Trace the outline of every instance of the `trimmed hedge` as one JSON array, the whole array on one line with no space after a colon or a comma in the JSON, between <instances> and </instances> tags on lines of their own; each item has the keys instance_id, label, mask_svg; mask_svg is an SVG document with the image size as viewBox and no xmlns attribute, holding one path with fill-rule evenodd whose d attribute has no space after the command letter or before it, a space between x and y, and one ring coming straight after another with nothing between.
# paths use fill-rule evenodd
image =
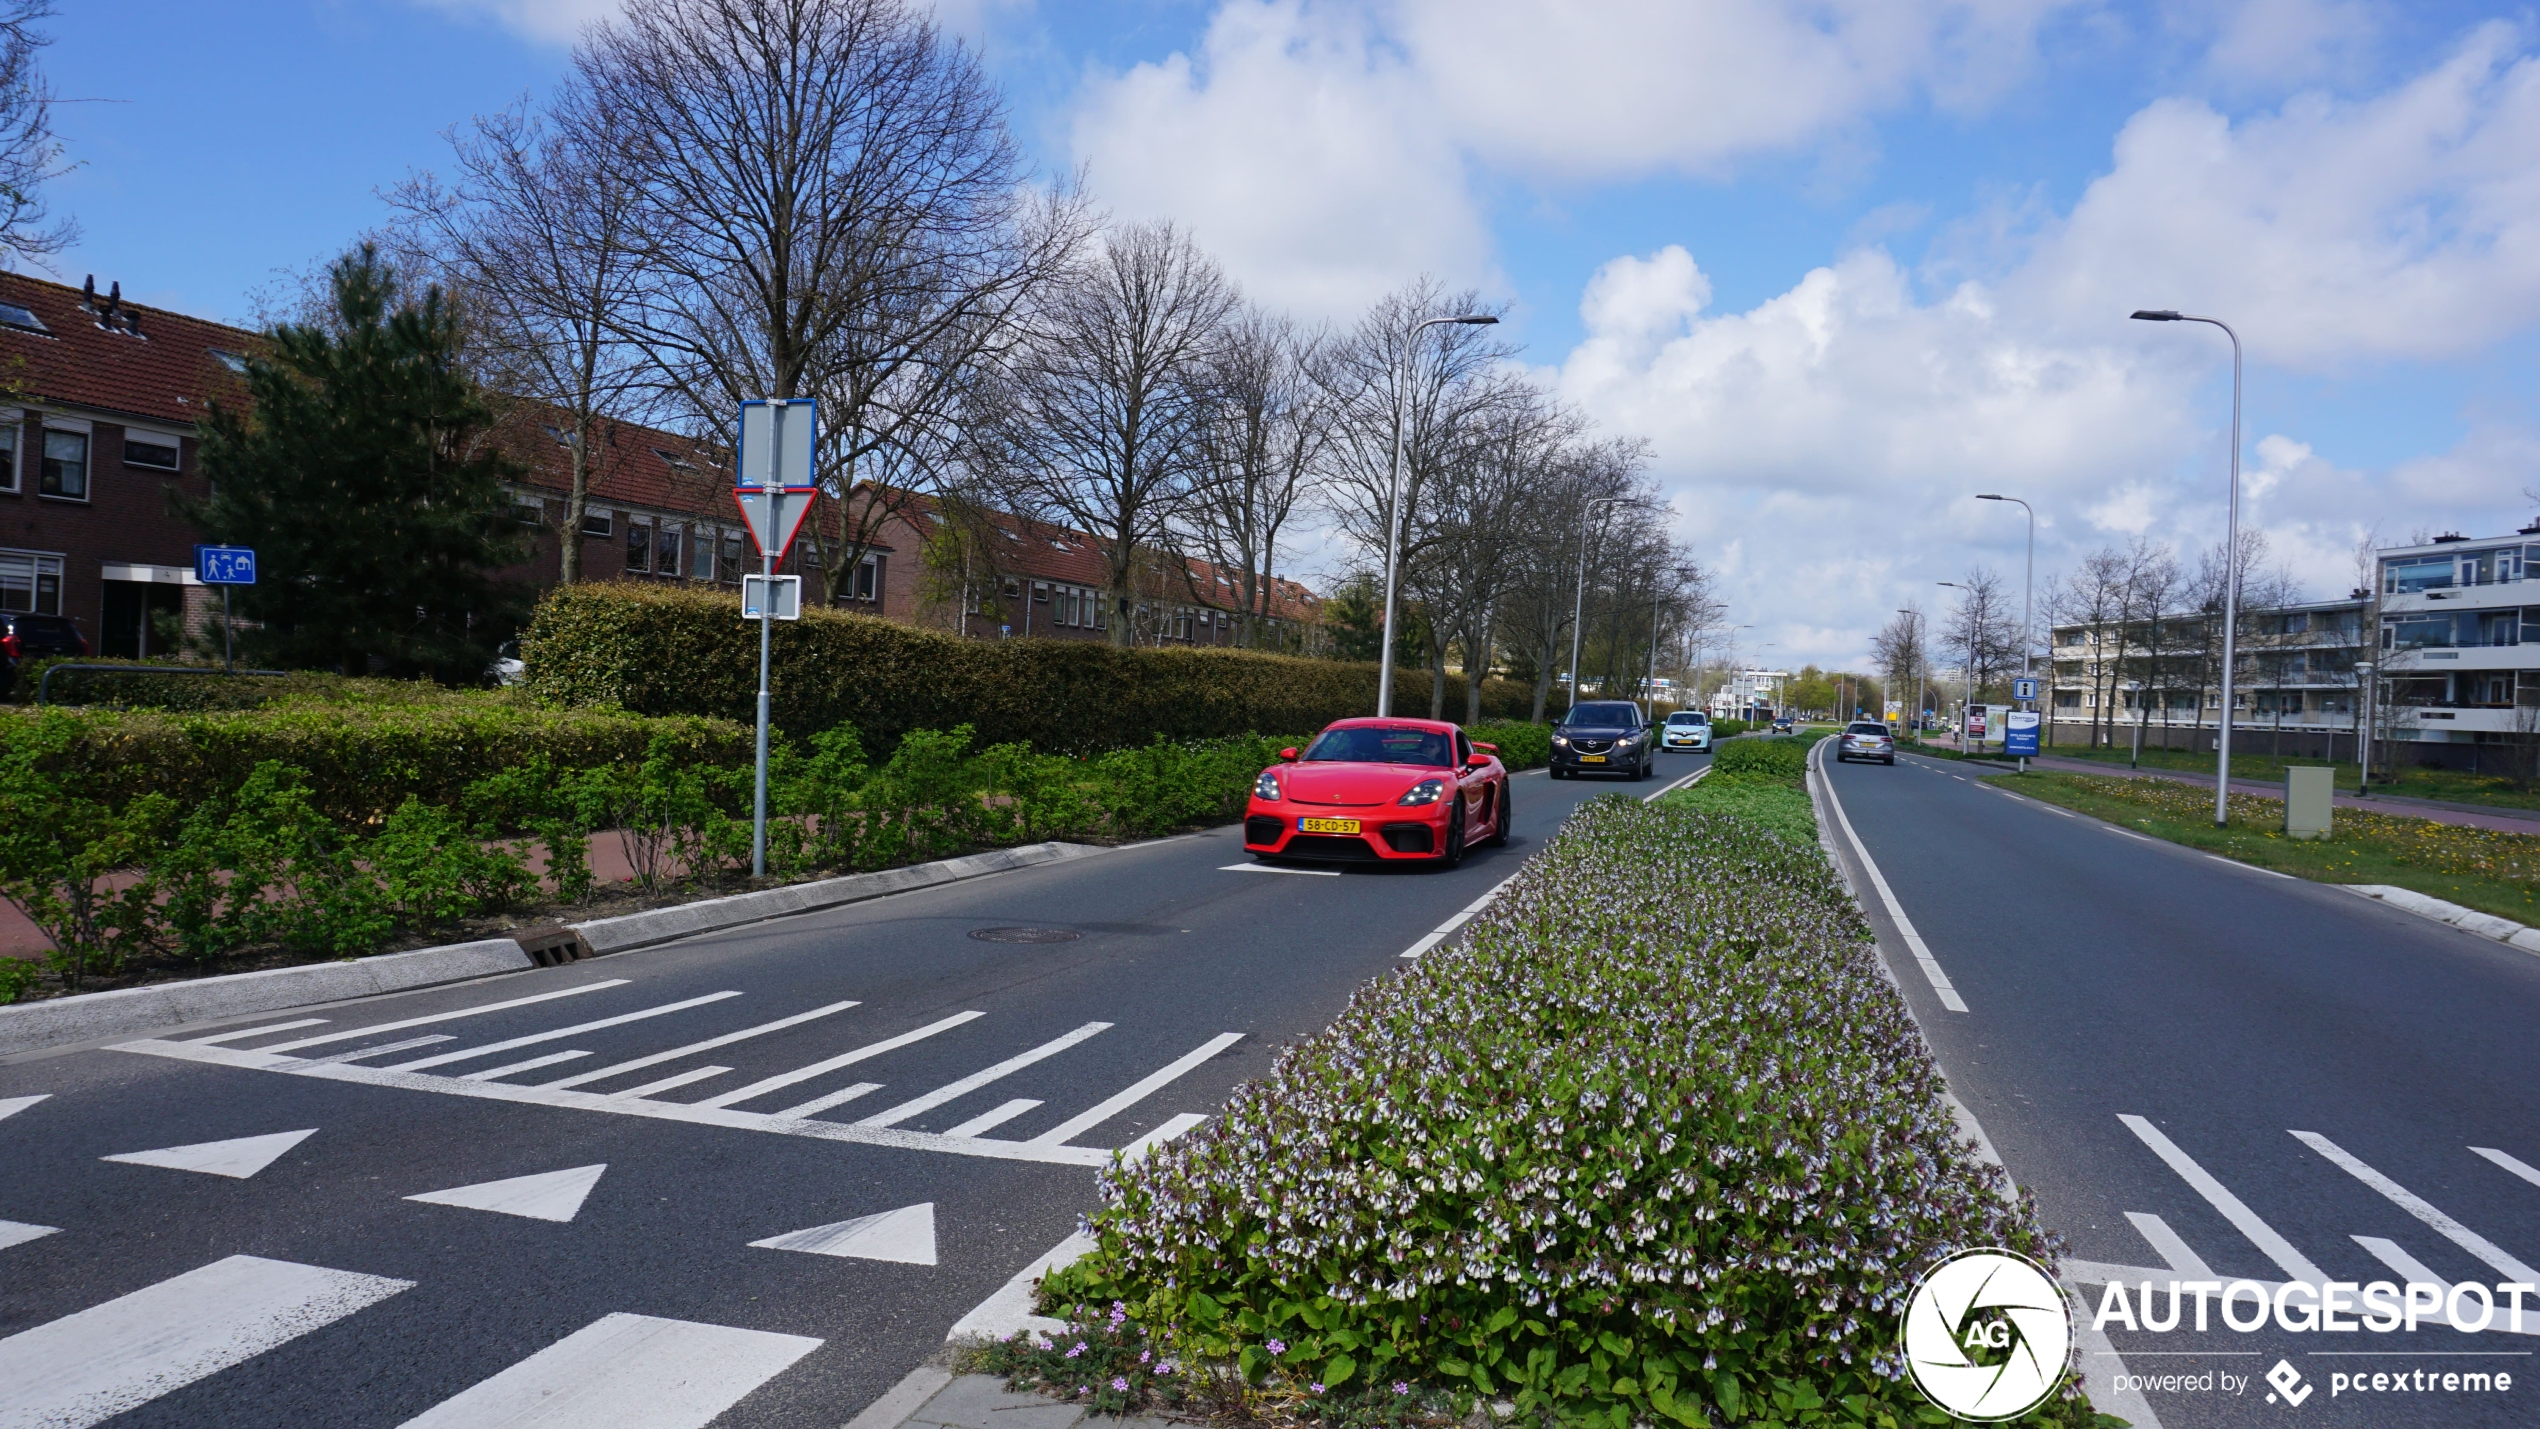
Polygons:
<instances>
[{"instance_id":1,"label":"trimmed hedge","mask_svg":"<svg viewBox=\"0 0 2540 1429\"><path fill-rule=\"evenodd\" d=\"M1938 1071L1898 992L1881 974L1864 920L1823 858L1734 818L1609 796L1588 802L1475 922L1471 941L1363 988L1329 1029L1283 1053L1266 1079L1239 1088L1218 1120L1104 1175L1091 1255L1043 1281L1044 1308L1144 1326L1172 1364L1222 1363L1296 1401L1423 1383L1516 1402L1521 1419L1568 1424L1779 1422L1912 1423L1929 1412L1903 1376L1899 1312L1917 1275L1963 1246L2003 1245L2052 1263L2059 1247L1956 1129ZM2039 1415L2089 1422L2085 1404L2065 1399Z\"/></svg>"},{"instance_id":2,"label":"trimmed hedge","mask_svg":"<svg viewBox=\"0 0 2540 1429\"><path fill-rule=\"evenodd\" d=\"M365 704L437 703L465 696L432 682L346 677L315 671L292 672L281 676L226 676L150 673L171 669L205 670L216 667L160 660L144 661L48 657L21 662L10 698L17 703L33 707L46 670L65 664L112 666L112 671L73 670L54 676L47 696L51 705L91 705L183 711L254 709L275 704L313 702Z\"/></svg>"},{"instance_id":3,"label":"trimmed hedge","mask_svg":"<svg viewBox=\"0 0 2540 1429\"><path fill-rule=\"evenodd\" d=\"M1712 758L1713 777L1727 774L1754 773L1789 779L1804 777L1808 747L1823 736L1791 737L1785 736L1738 740L1719 744Z\"/></svg>"},{"instance_id":4,"label":"trimmed hedge","mask_svg":"<svg viewBox=\"0 0 2540 1429\"><path fill-rule=\"evenodd\" d=\"M441 808L457 808L468 785L495 771L543 762L561 771L637 764L664 738L683 763L704 767L746 766L754 758L751 730L729 722L696 718L655 719L609 710L542 709L498 695L473 695L402 704L293 703L259 710L182 713L51 708L0 711L0 746L42 748L46 767L86 797L120 809L142 794L162 794L180 809L190 809L239 789L262 763L275 762L298 772L316 809L345 828L375 824L411 797Z\"/></svg>"},{"instance_id":5,"label":"trimmed hedge","mask_svg":"<svg viewBox=\"0 0 2540 1429\"><path fill-rule=\"evenodd\" d=\"M972 640L863 615L814 608L774 629L771 692L776 724L798 735L849 723L876 749L888 749L910 730L974 726L984 743L1023 742L1048 753L1087 754L1145 744L1158 737L1177 742L1263 731L1318 731L1334 719L1373 712L1378 667L1225 649L1181 648L1121 650L1096 642L1052 639ZM755 720L758 628L739 619L736 595L669 584L587 583L553 590L540 602L522 642L527 688L539 700L570 706L612 705L643 714ZM1485 686L1484 716L1521 719L1531 711L1531 688L1497 679ZM1397 711L1425 713L1431 680L1424 670L1397 670ZM1461 719L1463 681L1447 677L1447 717Z\"/></svg>"}]
</instances>

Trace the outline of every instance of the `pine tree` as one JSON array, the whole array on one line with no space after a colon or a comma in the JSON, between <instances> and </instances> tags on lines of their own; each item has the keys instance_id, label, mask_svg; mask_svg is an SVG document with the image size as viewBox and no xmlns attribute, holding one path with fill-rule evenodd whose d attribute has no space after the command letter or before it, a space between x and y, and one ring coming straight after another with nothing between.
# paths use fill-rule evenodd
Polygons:
<instances>
[{"instance_id":1,"label":"pine tree","mask_svg":"<svg viewBox=\"0 0 2540 1429\"><path fill-rule=\"evenodd\" d=\"M525 610L524 594L493 575L527 555L503 482L515 470L488 438L493 416L461 367L459 318L437 286L411 299L373 245L364 244L331 265L329 305L322 324L278 324L247 362L244 404L212 403L200 454L211 496L177 505L213 541L258 549L260 583L238 590L238 615L262 628L241 633L242 654L286 667L423 675L448 683L481 682L499 645L516 631Z\"/></svg>"}]
</instances>

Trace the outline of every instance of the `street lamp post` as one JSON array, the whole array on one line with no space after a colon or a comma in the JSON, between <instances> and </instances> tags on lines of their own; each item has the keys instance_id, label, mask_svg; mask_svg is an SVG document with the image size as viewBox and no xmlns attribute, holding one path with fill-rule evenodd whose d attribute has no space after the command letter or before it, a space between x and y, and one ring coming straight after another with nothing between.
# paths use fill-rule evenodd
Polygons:
<instances>
[{"instance_id":1,"label":"street lamp post","mask_svg":"<svg viewBox=\"0 0 2540 1429\"><path fill-rule=\"evenodd\" d=\"M2218 762L2214 821L2217 828L2227 827L2234 684L2237 586L2239 579L2237 536L2237 507L2241 436L2242 386L2242 347L2235 330L2218 318L2182 314L2174 310L2138 310L2130 316L2135 320L2166 322L2184 321L2205 323L2221 328L2231 340L2234 355L2232 413L2225 555L2224 625L2221 675Z\"/></svg>"},{"instance_id":2,"label":"street lamp post","mask_svg":"<svg viewBox=\"0 0 2540 1429\"><path fill-rule=\"evenodd\" d=\"M1972 713L1972 698L1975 686L1975 654L1971 640L1965 672L1967 689L1967 694L1958 723L1958 747L1961 754L1965 755L1967 743L1965 726ZM1940 581L1937 585L1964 591L1968 588L1952 582Z\"/></svg>"},{"instance_id":3,"label":"street lamp post","mask_svg":"<svg viewBox=\"0 0 2540 1429\"><path fill-rule=\"evenodd\" d=\"M2029 503L2020 498L1995 494L1980 494L1978 499L2019 504L2028 515L2027 555L2024 579L2023 614L2023 676L2034 677L2033 637L2034 512ZM2025 756L2018 762L2025 771Z\"/></svg>"},{"instance_id":4,"label":"street lamp post","mask_svg":"<svg viewBox=\"0 0 2540 1429\"><path fill-rule=\"evenodd\" d=\"M2373 723L2374 663L2360 660L2354 667L2358 678L2358 728L2357 749L2359 765L2359 797L2369 796L2369 792Z\"/></svg>"},{"instance_id":5,"label":"street lamp post","mask_svg":"<svg viewBox=\"0 0 2540 1429\"><path fill-rule=\"evenodd\" d=\"M1407 389L1411 379L1411 358L1421 333L1429 327L1443 325L1495 325L1499 319L1490 315L1468 315L1421 321L1406 337L1395 389L1393 461L1389 475L1382 639L1377 717L1390 717L1393 680L1394 629L1397 597L1398 552L1401 532L1401 502L1407 421Z\"/></svg>"},{"instance_id":6,"label":"street lamp post","mask_svg":"<svg viewBox=\"0 0 2540 1429\"><path fill-rule=\"evenodd\" d=\"M1569 659L1567 702L1574 707L1579 697L1578 668L1583 621L1583 601L1590 528L1588 513L1596 508L1609 507L1627 499L1622 497L1592 499L1582 505L1579 564L1576 588L1574 593L1573 638Z\"/></svg>"}]
</instances>

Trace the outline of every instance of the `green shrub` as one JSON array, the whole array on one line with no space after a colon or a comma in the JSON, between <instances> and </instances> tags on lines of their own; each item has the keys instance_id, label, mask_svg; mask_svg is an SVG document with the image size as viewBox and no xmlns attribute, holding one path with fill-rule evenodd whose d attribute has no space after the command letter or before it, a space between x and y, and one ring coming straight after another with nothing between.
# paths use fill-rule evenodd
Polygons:
<instances>
[{"instance_id":1,"label":"green shrub","mask_svg":"<svg viewBox=\"0 0 2540 1429\"><path fill-rule=\"evenodd\" d=\"M1907 1288L1939 1256L1969 1245L2004 1245L2052 1262L2058 1248L1956 1130L1937 1070L1900 997L1879 971L1863 919L1823 859L1731 817L1613 797L1591 801L1478 919L1470 942L1360 990L1334 1025L1282 1055L1267 1078L1238 1089L1218 1120L1104 1176L1092 1254L1043 1283L1045 1306L1118 1303L1179 1357L1226 1361L1293 1394L1410 1380L1515 1399L1521 1416L1577 1424L1737 1422L1753 1412L1800 1422L1910 1423L1926 1408L1903 1380L1898 1323Z\"/></svg>"},{"instance_id":2,"label":"green shrub","mask_svg":"<svg viewBox=\"0 0 2540 1429\"><path fill-rule=\"evenodd\" d=\"M465 698L464 693L426 681L344 677L322 672L293 672L280 676L153 673L176 669L203 671L219 667L163 661L94 660L83 657L47 657L21 662L9 699L32 706L41 688L52 705L100 705L185 712L260 708L276 704L306 702L364 704L435 703ZM63 664L106 665L111 671L65 670L43 686L45 671Z\"/></svg>"},{"instance_id":3,"label":"green shrub","mask_svg":"<svg viewBox=\"0 0 2540 1429\"><path fill-rule=\"evenodd\" d=\"M1550 762L1550 726L1522 720L1487 721L1467 727L1466 732L1471 740L1495 745L1502 764L1512 771L1542 767Z\"/></svg>"},{"instance_id":4,"label":"green shrub","mask_svg":"<svg viewBox=\"0 0 2540 1429\"><path fill-rule=\"evenodd\" d=\"M1811 849L1817 848L1817 828L1811 800L1799 781L1771 774L1730 772L1707 775L1693 784L1665 795L1660 802L1747 820L1776 835Z\"/></svg>"},{"instance_id":5,"label":"green shrub","mask_svg":"<svg viewBox=\"0 0 2540 1429\"><path fill-rule=\"evenodd\" d=\"M1317 731L1333 720L1372 712L1378 667L1226 649L1184 648L1120 650L1097 642L1048 639L974 640L867 616L814 608L775 628L771 686L774 720L795 735L852 724L875 752L891 750L908 731L970 725L1000 742L1019 742L1045 753L1087 754L1142 746L1158 736L1175 743L1269 730ZM613 706L648 715L694 715L748 722L754 720L758 631L740 619L735 595L666 584L586 583L554 590L541 601L522 643L529 692L542 701L565 706ZM1531 707L1531 688L1502 680L1485 686L1485 717L1523 717ZM1424 670L1401 670L1397 679L1398 709L1407 714L1426 713L1431 680ZM1461 718L1464 681L1450 675L1445 696L1449 717Z\"/></svg>"},{"instance_id":6,"label":"green shrub","mask_svg":"<svg viewBox=\"0 0 2540 1429\"><path fill-rule=\"evenodd\" d=\"M1711 720L1711 729L1715 740L1724 740L1747 733L1752 726L1748 721L1732 718Z\"/></svg>"},{"instance_id":7,"label":"green shrub","mask_svg":"<svg viewBox=\"0 0 2540 1429\"><path fill-rule=\"evenodd\" d=\"M1755 773L1784 778L1798 778L1804 775L1807 750L1811 740L1793 737L1769 737L1741 740L1720 745L1714 753L1712 766L1718 774Z\"/></svg>"}]
</instances>

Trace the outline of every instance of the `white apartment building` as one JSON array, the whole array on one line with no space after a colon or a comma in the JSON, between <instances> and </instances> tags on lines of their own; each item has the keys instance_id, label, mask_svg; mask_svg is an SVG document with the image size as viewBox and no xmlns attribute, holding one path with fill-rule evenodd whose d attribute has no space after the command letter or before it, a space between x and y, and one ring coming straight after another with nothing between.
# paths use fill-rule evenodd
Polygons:
<instances>
[{"instance_id":1,"label":"white apartment building","mask_svg":"<svg viewBox=\"0 0 2540 1429\"><path fill-rule=\"evenodd\" d=\"M2121 622L2059 624L2052 628L2050 710L2052 743L2129 742L2140 727L2148 746L2209 749L2221 719L2219 621L2217 612L2189 610ZM2275 752L2352 757L2360 725L2358 664L2369 647L2370 600L2361 592L2344 599L2245 611L2235 650L2233 729L2276 736Z\"/></svg>"},{"instance_id":2,"label":"white apartment building","mask_svg":"<svg viewBox=\"0 0 2540 1429\"><path fill-rule=\"evenodd\" d=\"M1751 669L1740 670L1710 697L1710 712L1714 718L1770 719L1780 707L1780 690L1789 677L1788 671Z\"/></svg>"},{"instance_id":3,"label":"white apartment building","mask_svg":"<svg viewBox=\"0 0 2540 1429\"><path fill-rule=\"evenodd\" d=\"M2540 736L2540 522L2509 536L2473 539L2450 534L2418 546L2386 548L2377 552L2380 609L2379 670L2385 737L2427 744L2504 743Z\"/></svg>"}]
</instances>

